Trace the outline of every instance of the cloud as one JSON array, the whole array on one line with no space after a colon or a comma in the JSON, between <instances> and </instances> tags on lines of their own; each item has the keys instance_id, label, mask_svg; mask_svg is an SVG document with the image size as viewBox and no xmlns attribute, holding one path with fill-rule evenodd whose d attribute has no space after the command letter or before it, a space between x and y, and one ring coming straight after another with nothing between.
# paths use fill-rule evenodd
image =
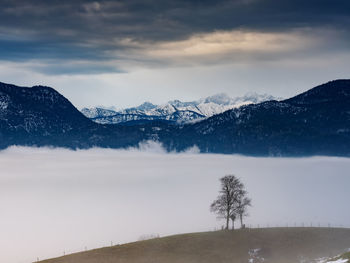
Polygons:
<instances>
[{"instance_id":1,"label":"cloud","mask_svg":"<svg viewBox=\"0 0 350 263\"><path fill-rule=\"evenodd\" d=\"M196 154L200 153L200 149L195 145L189 148L188 148L181 152L168 152L161 143L155 141L149 140L148 141L144 141L139 143L138 147L131 147L127 149L127 151L138 152L152 153L163 154Z\"/></svg>"},{"instance_id":2,"label":"cloud","mask_svg":"<svg viewBox=\"0 0 350 263\"><path fill-rule=\"evenodd\" d=\"M142 54L150 59L166 62L177 65L179 64L196 65L194 64L212 63L219 64L233 62L244 62L248 60L255 60L259 59L272 60L278 58L283 58L288 54L308 50L314 46L315 39L311 36L307 35L303 32L275 33L243 31L217 31L210 33L196 34L187 39L177 41L154 43L154 44L138 42L127 39L122 40L121 44L137 48L138 52L135 53L139 56Z\"/></svg>"},{"instance_id":3,"label":"cloud","mask_svg":"<svg viewBox=\"0 0 350 263\"><path fill-rule=\"evenodd\" d=\"M312 158L255 158L230 155L224 155L180 153L162 154L160 146L148 144L146 151L128 150L96 149L72 151L63 149L12 147L0 153L1 172L0 177L1 236L0 243L2 250L0 261L10 263L33 262L37 257L42 258L61 256L64 250L68 253L84 250L85 245L89 249L109 245L112 240L115 244L137 240L142 235L157 233L161 236L186 232L206 231L221 227L223 221L217 221L215 215L210 213L209 206L218 193L220 176L235 173L245 183L253 204L247 224L266 226L284 225L305 224L340 225L349 226L350 212L346 207L350 194L348 190L350 162L347 158L316 157Z\"/></svg>"},{"instance_id":4,"label":"cloud","mask_svg":"<svg viewBox=\"0 0 350 263\"><path fill-rule=\"evenodd\" d=\"M151 141L146 141L139 143L138 147L132 147L128 149L128 151L132 151L139 152L137 151L144 152L153 153L166 154L167 152L161 144L157 142L150 140Z\"/></svg>"},{"instance_id":5,"label":"cloud","mask_svg":"<svg viewBox=\"0 0 350 263\"><path fill-rule=\"evenodd\" d=\"M39 67L34 70L52 74L64 74L68 72L75 74L132 70L134 66L151 67L169 65L191 65L187 55L196 56L194 64L212 62L207 56L210 50L212 57L216 54L229 54L231 63L235 63L238 55L238 62L273 57L276 52L285 56L289 54L281 53L282 42L276 45L279 37L291 44L303 42L308 36L297 33L308 29L312 36L315 29L319 34L317 40L332 50L338 50L338 43L342 43L342 51L349 41L349 2L344 0L329 1L325 0L297 1L250 0L188 1L181 0L171 1L152 0L118 1L67 1L50 1L36 0L28 1L18 0L10 1L4 0L0 2L2 7L0 13L2 20L0 28L0 58L7 61L40 60L44 64L49 58L62 66L56 69L52 63L47 63L46 71ZM85 64L92 63L87 67L76 65L81 69L73 70L70 66L69 60L84 60ZM330 39L321 32L338 31L336 38ZM309 50L316 50L318 46L315 40ZM260 42L259 55L255 55ZM318 49L320 55L326 49ZM237 54L239 50L243 52L242 57ZM291 47L290 52L297 51ZM219 58L214 63L220 63Z\"/></svg>"}]
</instances>

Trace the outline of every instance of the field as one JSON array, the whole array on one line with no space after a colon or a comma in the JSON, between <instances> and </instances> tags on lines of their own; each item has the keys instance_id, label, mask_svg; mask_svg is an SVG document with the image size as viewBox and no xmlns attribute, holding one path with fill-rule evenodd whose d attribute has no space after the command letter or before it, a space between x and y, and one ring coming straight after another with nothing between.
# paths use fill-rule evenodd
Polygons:
<instances>
[{"instance_id":1,"label":"field","mask_svg":"<svg viewBox=\"0 0 350 263\"><path fill-rule=\"evenodd\" d=\"M311 262L316 259L324 257L330 258L340 254L347 250L350 246L350 229L332 228L264 228L260 229L250 229L230 231L221 231L186 234L153 239L109 247L83 252L43 261L40 263L161 263L210 263L247 262L255 256L255 263L264 258L264 262L275 263L284 263Z\"/></svg>"}]
</instances>

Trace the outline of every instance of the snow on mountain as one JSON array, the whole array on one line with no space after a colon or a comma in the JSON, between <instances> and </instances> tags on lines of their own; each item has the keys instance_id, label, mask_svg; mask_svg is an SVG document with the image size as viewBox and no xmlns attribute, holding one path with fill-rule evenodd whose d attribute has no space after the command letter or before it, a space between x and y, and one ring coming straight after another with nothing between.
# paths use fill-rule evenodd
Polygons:
<instances>
[{"instance_id":1,"label":"snow on mountain","mask_svg":"<svg viewBox=\"0 0 350 263\"><path fill-rule=\"evenodd\" d=\"M103 108L99 107L95 107L97 108L89 108L91 109L83 108L81 111L85 116L91 119L92 118L94 118L102 116L111 116L115 115L116 112L113 110Z\"/></svg>"},{"instance_id":2,"label":"snow on mountain","mask_svg":"<svg viewBox=\"0 0 350 263\"><path fill-rule=\"evenodd\" d=\"M120 110L112 110L112 108L101 107L89 108L84 108L80 111L87 117L98 123L111 124L121 123L130 121L151 120L163 120L181 123L185 123L203 119L243 105L259 103L265 101L272 100L276 100L276 98L270 95L265 94L249 93L241 97L237 97L233 98L223 93L221 93L209 97L200 99L196 101L184 102L177 100L169 101L168 103L160 105L155 105L149 102L145 102L139 106Z\"/></svg>"},{"instance_id":3,"label":"snow on mountain","mask_svg":"<svg viewBox=\"0 0 350 263\"><path fill-rule=\"evenodd\" d=\"M8 103L9 105L10 100L9 96L6 94L0 93L0 111L3 111L7 109L8 107Z\"/></svg>"}]
</instances>

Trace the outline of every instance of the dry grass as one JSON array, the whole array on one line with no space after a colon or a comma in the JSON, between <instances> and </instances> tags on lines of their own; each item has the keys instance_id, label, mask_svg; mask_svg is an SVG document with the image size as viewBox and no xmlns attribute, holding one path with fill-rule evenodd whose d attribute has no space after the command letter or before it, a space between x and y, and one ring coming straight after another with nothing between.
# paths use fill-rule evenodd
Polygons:
<instances>
[{"instance_id":1,"label":"dry grass","mask_svg":"<svg viewBox=\"0 0 350 263\"><path fill-rule=\"evenodd\" d=\"M42 261L42 263L227 263L238 263L242 262L247 263L249 258L248 253L250 249L261 248L260 256L266 259L264 262L277 263L294 263L299 262L303 259L313 259L323 257L332 257L340 254L350 247L350 229L324 228L269 228L265 229L252 229L185 234L153 239L87 251L53 259Z\"/></svg>"}]
</instances>

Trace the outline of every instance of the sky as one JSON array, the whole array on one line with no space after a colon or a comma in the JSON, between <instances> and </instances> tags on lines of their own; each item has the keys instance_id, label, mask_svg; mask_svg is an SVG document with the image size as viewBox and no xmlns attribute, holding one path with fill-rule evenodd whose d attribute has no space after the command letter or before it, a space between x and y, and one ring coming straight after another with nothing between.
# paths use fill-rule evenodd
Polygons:
<instances>
[{"instance_id":1,"label":"sky","mask_svg":"<svg viewBox=\"0 0 350 263\"><path fill-rule=\"evenodd\" d=\"M181 233L208 231L221 228L225 222L216 218L209 208L211 203L218 196L220 185L219 178L228 174L235 174L245 185L249 196L252 200L252 205L249 209L249 217L245 218L246 225L254 227L299 226L319 226L350 227L350 210L345 208L350 197L348 172L350 168L349 158L323 157L301 158L256 158L231 155L196 154L194 150L183 153L166 153L160 145L145 143L139 150L133 149L126 150L96 149L72 151L65 149L31 148L13 147L0 152L0 205L1 209L0 224L0 262L13 263L25 263L85 250L117 244L136 241L147 236L158 235L163 236Z\"/></svg>"},{"instance_id":2,"label":"sky","mask_svg":"<svg viewBox=\"0 0 350 263\"><path fill-rule=\"evenodd\" d=\"M158 104L174 99L191 100L223 92L231 96L238 96L249 92L266 93L279 97L289 97L330 80L349 77L350 59L350 3L346 0L193 0L176 0L172 1L156 0L106 1L59 0L0 0L0 81L24 86L45 85L55 88L69 99L78 107L102 105L120 108L139 104L147 100Z\"/></svg>"}]
</instances>

